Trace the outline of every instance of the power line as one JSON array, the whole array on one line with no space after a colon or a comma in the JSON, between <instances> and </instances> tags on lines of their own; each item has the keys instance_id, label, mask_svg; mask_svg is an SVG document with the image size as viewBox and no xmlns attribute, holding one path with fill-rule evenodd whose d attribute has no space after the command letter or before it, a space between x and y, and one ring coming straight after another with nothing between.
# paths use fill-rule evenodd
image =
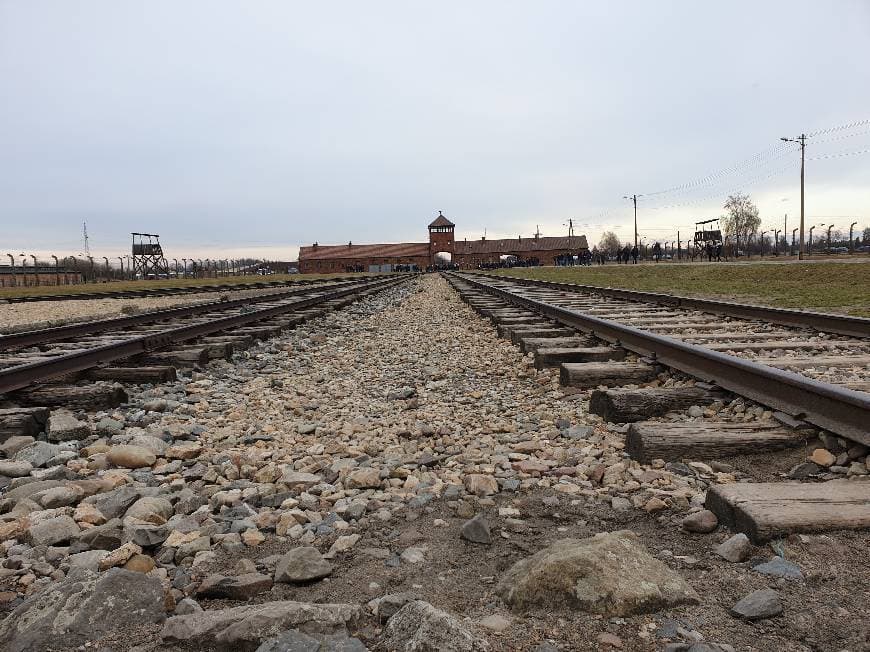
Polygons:
<instances>
[{"instance_id":1,"label":"power line","mask_svg":"<svg viewBox=\"0 0 870 652\"><path fill-rule=\"evenodd\" d=\"M842 157L847 156L853 156L865 154L870 152L870 149L865 149L863 150L849 151L843 152L820 155L812 157L806 159L810 161L815 160L829 159Z\"/></svg>"},{"instance_id":2,"label":"power line","mask_svg":"<svg viewBox=\"0 0 870 652\"><path fill-rule=\"evenodd\" d=\"M854 128L870 124L870 119L866 119L850 123L821 130L807 134L807 138L811 138L816 136Z\"/></svg>"}]
</instances>

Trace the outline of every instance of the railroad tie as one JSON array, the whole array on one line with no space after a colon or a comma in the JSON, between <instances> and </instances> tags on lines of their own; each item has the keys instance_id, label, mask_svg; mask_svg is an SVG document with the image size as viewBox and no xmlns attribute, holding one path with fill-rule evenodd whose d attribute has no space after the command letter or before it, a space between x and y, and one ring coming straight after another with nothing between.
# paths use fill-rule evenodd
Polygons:
<instances>
[{"instance_id":1,"label":"railroad tie","mask_svg":"<svg viewBox=\"0 0 870 652\"><path fill-rule=\"evenodd\" d=\"M600 386L615 386L648 382L654 379L658 373L655 367L643 363L627 362L588 362L584 363L563 363L560 368L560 383L564 386L569 386L582 389L596 388Z\"/></svg>"},{"instance_id":2,"label":"railroad tie","mask_svg":"<svg viewBox=\"0 0 870 652\"><path fill-rule=\"evenodd\" d=\"M695 386L663 388L617 389L594 390L590 396L589 411L602 417L605 421L613 423L628 423L645 420L672 411L686 409L693 406L703 406L725 398L724 393Z\"/></svg>"},{"instance_id":3,"label":"railroad tie","mask_svg":"<svg viewBox=\"0 0 870 652\"><path fill-rule=\"evenodd\" d=\"M697 422L666 422L643 421L630 424L626 439L626 450L631 458L643 462L658 459L669 461L678 461L686 457L694 459L714 459L742 454L751 454L782 450L800 445L807 439L807 433L786 428L776 422L755 421L742 423L701 421Z\"/></svg>"},{"instance_id":4,"label":"railroad tie","mask_svg":"<svg viewBox=\"0 0 870 652\"><path fill-rule=\"evenodd\" d=\"M740 483L711 486L707 493L705 506L716 514L720 521L734 530L746 534L756 545L795 533L848 529L870 529L870 482L833 480L821 483Z\"/></svg>"},{"instance_id":5,"label":"railroad tie","mask_svg":"<svg viewBox=\"0 0 870 652\"><path fill-rule=\"evenodd\" d=\"M559 366L563 363L576 363L595 362L613 360L624 360L626 353L625 348L609 346L593 346L591 347L541 347L536 350L534 362L536 368L541 369Z\"/></svg>"}]
</instances>

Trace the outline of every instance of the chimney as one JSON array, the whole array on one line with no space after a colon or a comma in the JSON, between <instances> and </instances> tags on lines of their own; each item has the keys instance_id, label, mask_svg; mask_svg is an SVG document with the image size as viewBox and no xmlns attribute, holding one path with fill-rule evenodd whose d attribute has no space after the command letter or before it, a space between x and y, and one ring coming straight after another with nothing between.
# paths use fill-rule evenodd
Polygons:
<instances>
[{"instance_id":1,"label":"chimney","mask_svg":"<svg viewBox=\"0 0 870 652\"><path fill-rule=\"evenodd\" d=\"M348 246L349 248L352 247L352 241L349 241Z\"/></svg>"},{"instance_id":2,"label":"chimney","mask_svg":"<svg viewBox=\"0 0 870 652\"><path fill-rule=\"evenodd\" d=\"M318 245L318 243L316 242L313 243L313 248L316 249L317 249Z\"/></svg>"}]
</instances>

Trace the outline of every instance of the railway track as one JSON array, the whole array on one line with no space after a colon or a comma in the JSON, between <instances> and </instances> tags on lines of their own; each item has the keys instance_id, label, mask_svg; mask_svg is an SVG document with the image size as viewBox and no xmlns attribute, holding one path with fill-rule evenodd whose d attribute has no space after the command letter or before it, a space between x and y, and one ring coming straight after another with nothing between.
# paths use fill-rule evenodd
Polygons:
<instances>
[{"instance_id":1,"label":"railway track","mask_svg":"<svg viewBox=\"0 0 870 652\"><path fill-rule=\"evenodd\" d=\"M686 461L711 473L723 457L806 449L814 451L808 461L794 466L787 477L808 482L715 483L706 494L705 505L722 522L757 543L799 532L870 528L870 479L867 454L870 443L870 393L828 383L780 367L776 362L793 350L825 355L825 365L839 363L859 346L866 350L867 340L858 336L870 321L846 318L848 334L835 334L839 316L780 314L777 310L717 303L706 312L698 305L682 309L674 298L663 296L626 297L568 285L530 282L486 275L449 273L446 277L469 305L497 325L499 334L534 355L536 368L558 367L560 384L578 392L588 392L588 409L626 433L624 452L636 462L692 472ZM756 408L739 418L747 398L771 409ZM769 349L779 354L771 360L754 356ZM812 330L824 324L827 332Z\"/></svg>"},{"instance_id":2,"label":"railway track","mask_svg":"<svg viewBox=\"0 0 870 652\"><path fill-rule=\"evenodd\" d=\"M78 379L83 371L90 380L121 380L135 382L153 382L175 377L173 365L190 365L205 362L212 357L228 357L235 346L247 344L254 338L276 333L332 308L343 306L360 297L403 282L406 276L332 280L236 300L220 301L137 314L133 316L87 322L21 333L0 337L0 395L20 391L32 385L61 377ZM100 366L135 358L131 366ZM37 389L37 397L26 402L37 402L48 397Z\"/></svg>"},{"instance_id":3,"label":"railway track","mask_svg":"<svg viewBox=\"0 0 870 652\"><path fill-rule=\"evenodd\" d=\"M850 317L678 298L661 295L471 274L449 274L453 285L483 292L532 314L524 316L512 315L504 326L514 326L518 331L533 334L536 326L546 338L553 326L568 330L556 331L556 337L570 337L579 331L618 347L598 353L600 363L628 350L660 365L673 368L770 407L799 421L807 422L863 444L870 444L870 320ZM589 354L574 351L583 347L569 341L546 347L539 357L551 364L561 364L566 381L583 370L570 366L589 359Z\"/></svg>"},{"instance_id":4,"label":"railway track","mask_svg":"<svg viewBox=\"0 0 870 652\"><path fill-rule=\"evenodd\" d=\"M62 294L48 294L0 298L0 303L25 303L29 302L110 299L152 298L177 295L198 294L217 292L229 292L245 290L274 289L285 287L299 287L319 284L325 281L314 279L300 279L285 281L263 281L248 283L228 284L208 284L191 286L158 288L135 290L112 290L76 293ZM348 281L357 277L351 276L333 277L328 281Z\"/></svg>"}]
</instances>

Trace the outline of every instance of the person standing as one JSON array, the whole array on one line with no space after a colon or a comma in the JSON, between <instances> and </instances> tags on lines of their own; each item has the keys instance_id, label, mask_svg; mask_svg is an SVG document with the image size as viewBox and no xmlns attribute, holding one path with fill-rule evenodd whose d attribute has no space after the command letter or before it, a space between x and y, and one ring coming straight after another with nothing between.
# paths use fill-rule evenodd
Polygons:
<instances>
[{"instance_id":1,"label":"person standing","mask_svg":"<svg viewBox=\"0 0 870 652\"><path fill-rule=\"evenodd\" d=\"M638 258L639 252L637 247L636 245L632 248L630 253L633 261L633 265L638 263Z\"/></svg>"}]
</instances>

